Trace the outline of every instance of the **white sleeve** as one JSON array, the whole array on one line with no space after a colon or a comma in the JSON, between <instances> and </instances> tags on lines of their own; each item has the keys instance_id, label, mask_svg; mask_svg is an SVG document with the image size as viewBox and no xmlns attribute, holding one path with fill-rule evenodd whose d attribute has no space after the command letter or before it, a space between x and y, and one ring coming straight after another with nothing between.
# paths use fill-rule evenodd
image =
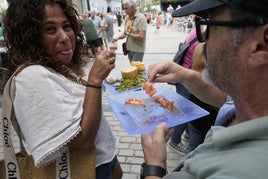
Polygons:
<instances>
[{"instance_id":1,"label":"white sleeve","mask_svg":"<svg viewBox=\"0 0 268 179\"><path fill-rule=\"evenodd\" d=\"M85 91L84 87L73 82L58 74L54 73L39 65L33 65L26 68L14 79L16 89L14 103L14 110L26 144L34 159L36 166L41 166L46 164L57 157L60 147L61 147L68 142L79 133L81 129L80 124L82 113L83 100Z\"/></svg>"}]
</instances>

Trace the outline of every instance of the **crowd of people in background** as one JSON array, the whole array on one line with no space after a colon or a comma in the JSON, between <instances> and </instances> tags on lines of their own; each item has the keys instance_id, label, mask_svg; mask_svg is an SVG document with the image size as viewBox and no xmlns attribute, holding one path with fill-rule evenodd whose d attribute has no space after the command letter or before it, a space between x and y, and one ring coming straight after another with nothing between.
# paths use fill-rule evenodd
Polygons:
<instances>
[{"instance_id":1,"label":"crowd of people in background","mask_svg":"<svg viewBox=\"0 0 268 179\"><path fill-rule=\"evenodd\" d=\"M109 43L112 41L114 33L114 27L113 29L114 24L117 24L117 31L120 32L124 31L124 27L125 21L128 15L124 10L120 11L106 12L100 12L92 9L88 12L81 14L80 20L90 19L93 23L95 27L96 32L98 36L98 39L94 39L93 43L92 40L93 39L87 40L87 44L89 48L88 47L89 56L94 58L96 54L98 54L105 49L109 49ZM187 22L191 21L191 18L172 18L171 13L179 8L180 8L180 4L176 9L170 3L165 11L157 11L157 10L146 12L142 12L146 19L147 25L151 24L155 27L154 34L159 34L161 26L165 26L168 28L173 28L178 29L180 22ZM0 27L0 37L3 38L2 31L2 27ZM94 32L90 37L94 36Z\"/></svg>"},{"instance_id":2,"label":"crowd of people in background","mask_svg":"<svg viewBox=\"0 0 268 179\"><path fill-rule=\"evenodd\" d=\"M153 24L151 25L155 26L155 34L159 34L159 30L161 26L165 26L166 28L175 29L173 30L189 33L191 30L193 25L193 19L192 15L187 16L178 18L179 17L172 17L172 12L175 10L172 10L172 5L170 5L166 11L146 12L144 12L147 22L147 24ZM176 10L180 8L182 6L178 5L176 9Z\"/></svg>"},{"instance_id":3,"label":"crowd of people in background","mask_svg":"<svg viewBox=\"0 0 268 179\"><path fill-rule=\"evenodd\" d=\"M92 45L92 43L88 43L89 49L89 56L93 56L101 51L99 50L109 49L109 43L111 43L114 35L114 30L117 30L119 32L123 32L126 19L128 15L125 10L113 12L98 12L93 9L87 13L83 13L82 16L84 15L88 16L86 18L90 19L94 23L96 32L98 36L98 40L96 40L96 44ZM193 20L191 15L186 17L179 18L175 18L171 15L173 11L178 9L182 6L178 5L175 9L170 3L165 11L157 11L141 12L144 16L146 20L147 25L154 25L154 34L160 34L160 27L163 26L167 28L171 28L189 33L192 27ZM117 29L114 29L114 24L117 24Z\"/></svg>"},{"instance_id":4,"label":"crowd of people in background","mask_svg":"<svg viewBox=\"0 0 268 179\"><path fill-rule=\"evenodd\" d=\"M126 22L128 15L125 10L113 12L99 12L93 9L86 13L82 14L83 19L90 19L93 23L95 27L96 35L99 37L92 42L92 39L88 40L87 41L89 56L94 58L96 54L105 49L109 49L109 45L112 41L114 34L115 29L119 32L124 32ZM144 16L146 20L147 25L154 25L154 31L153 33L157 35L162 31L160 29L162 25L164 27L182 31L189 33L192 28L192 24L193 20L191 15L186 17L179 18L175 18L171 15L173 11L178 9L182 6L178 5L175 9L170 3L165 11L155 11L141 12ZM113 27L116 24L117 29Z\"/></svg>"}]
</instances>

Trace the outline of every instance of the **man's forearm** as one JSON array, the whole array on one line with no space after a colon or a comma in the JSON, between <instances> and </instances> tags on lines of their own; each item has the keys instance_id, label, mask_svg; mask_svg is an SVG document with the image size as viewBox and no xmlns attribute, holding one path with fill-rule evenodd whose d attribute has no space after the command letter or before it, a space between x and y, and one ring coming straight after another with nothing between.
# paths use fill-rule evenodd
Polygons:
<instances>
[{"instance_id":1,"label":"man's forearm","mask_svg":"<svg viewBox=\"0 0 268 179\"><path fill-rule=\"evenodd\" d=\"M123 39L127 36L125 35L127 34L123 33L121 34L116 38L114 39L118 40Z\"/></svg>"},{"instance_id":2,"label":"man's forearm","mask_svg":"<svg viewBox=\"0 0 268 179\"><path fill-rule=\"evenodd\" d=\"M202 79L202 75L198 72L189 71L190 73L186 76L188 76L187 80L184 80L182 84L193 94L198 98L203 101L209 104L217 107L221 107L224 103L226 99L226 95L217 88L211 84L210 84Z\"/></svg>"}]
</instances>

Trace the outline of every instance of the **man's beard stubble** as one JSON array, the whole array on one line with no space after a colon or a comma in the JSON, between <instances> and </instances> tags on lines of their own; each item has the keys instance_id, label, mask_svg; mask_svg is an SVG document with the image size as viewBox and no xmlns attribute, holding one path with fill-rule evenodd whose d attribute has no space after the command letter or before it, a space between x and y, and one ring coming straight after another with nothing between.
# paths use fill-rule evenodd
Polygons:
<instances>
[{"instance_id":1,"label":"man's beard stubble","mask_svg":"<svg viewBox=\"0 0 268 179\"><path fill-rule=\"evenodd\" d=\"M208 70L207 67L207 62L206 62L205 68L202 72L202 79L206 82L211 84L215 86L215 84L213 80L212 80ZM206 60L207 61L207 48L207 44L204 44L203 49L203 55Z\"/></svg>"},{"instance_id":2,"label":"man's beard stubble","mask_svg":"<svg viewBox=\"0 0 268 179\"><path fill-rule=\"evenodd\" d=\"M216 72L218 71L216 71L219 66L215 66L215 63L216 59L211 59L209 60L214 60L214 62L212 63L208 61L207 60L207 44L204 44L203 53L204 56L206 60L205 67L205 68L202 72L202 79L206 82L221 90L220 86L222 86L219 83L220 79L217 78L219 78L219 74Z\"/></svg>"},{"instance_id":3,"label":"man's beard stubble","mask_svg":"<svg viewBox=\"0 0 268 179\"><path fill-rule=\"evenodd\" d=\"M234 72L236 71L235 66L236 61L235 59L236 55L234 51L235 51L239 50L234 46L233 46L231 41L225 43L222 48L218 51L214 51L217 55L214 54L210 54L210 58L211 59L207 60L207 46L206 44L204 45L203 54L206 60L206 63L205 68L202 73L202 77L204 81L209 83L216 87L225 93L229 94L230 92L234 92L234 83L237 87L239 84L236 78L235 77Z\"/></svg>"}]
</instances>

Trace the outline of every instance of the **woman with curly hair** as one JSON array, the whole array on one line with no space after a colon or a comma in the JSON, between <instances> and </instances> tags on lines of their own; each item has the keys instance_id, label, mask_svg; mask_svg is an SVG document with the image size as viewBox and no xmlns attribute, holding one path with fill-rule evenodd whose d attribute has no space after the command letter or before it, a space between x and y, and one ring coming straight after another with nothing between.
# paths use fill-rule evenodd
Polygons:
<instances>
[{"instance_id":1,"label":"woman with curly hair","mask_svg":"<svg viewBox=\"0 0 268 179\"><path fill-rule=\"evenodd\" d=\"M93 149L96 145L96 174L97 178L117 178L121 178L122 174L121 168L116 156L116 146L117 142L102 112L102 82L108 75L115 66L115 53L105 51L97 56L86 80L81 84L79 83L84 75L84 69L86 62L83 57L83 53L86 48L83 43L84 38L81 32L82 26L78 19L78 15L73 5L70 0L14 0L9 3L8 10L4 21L5 25L5 37L12 69L20 68L22 69L13 79L16 89L13 104L16 117L26 146L27 152L32 155L36 166L43 166L55 160L59 155L62 148L66 146L79 149L84 148Z\"/></svg>"}]
</instances>

